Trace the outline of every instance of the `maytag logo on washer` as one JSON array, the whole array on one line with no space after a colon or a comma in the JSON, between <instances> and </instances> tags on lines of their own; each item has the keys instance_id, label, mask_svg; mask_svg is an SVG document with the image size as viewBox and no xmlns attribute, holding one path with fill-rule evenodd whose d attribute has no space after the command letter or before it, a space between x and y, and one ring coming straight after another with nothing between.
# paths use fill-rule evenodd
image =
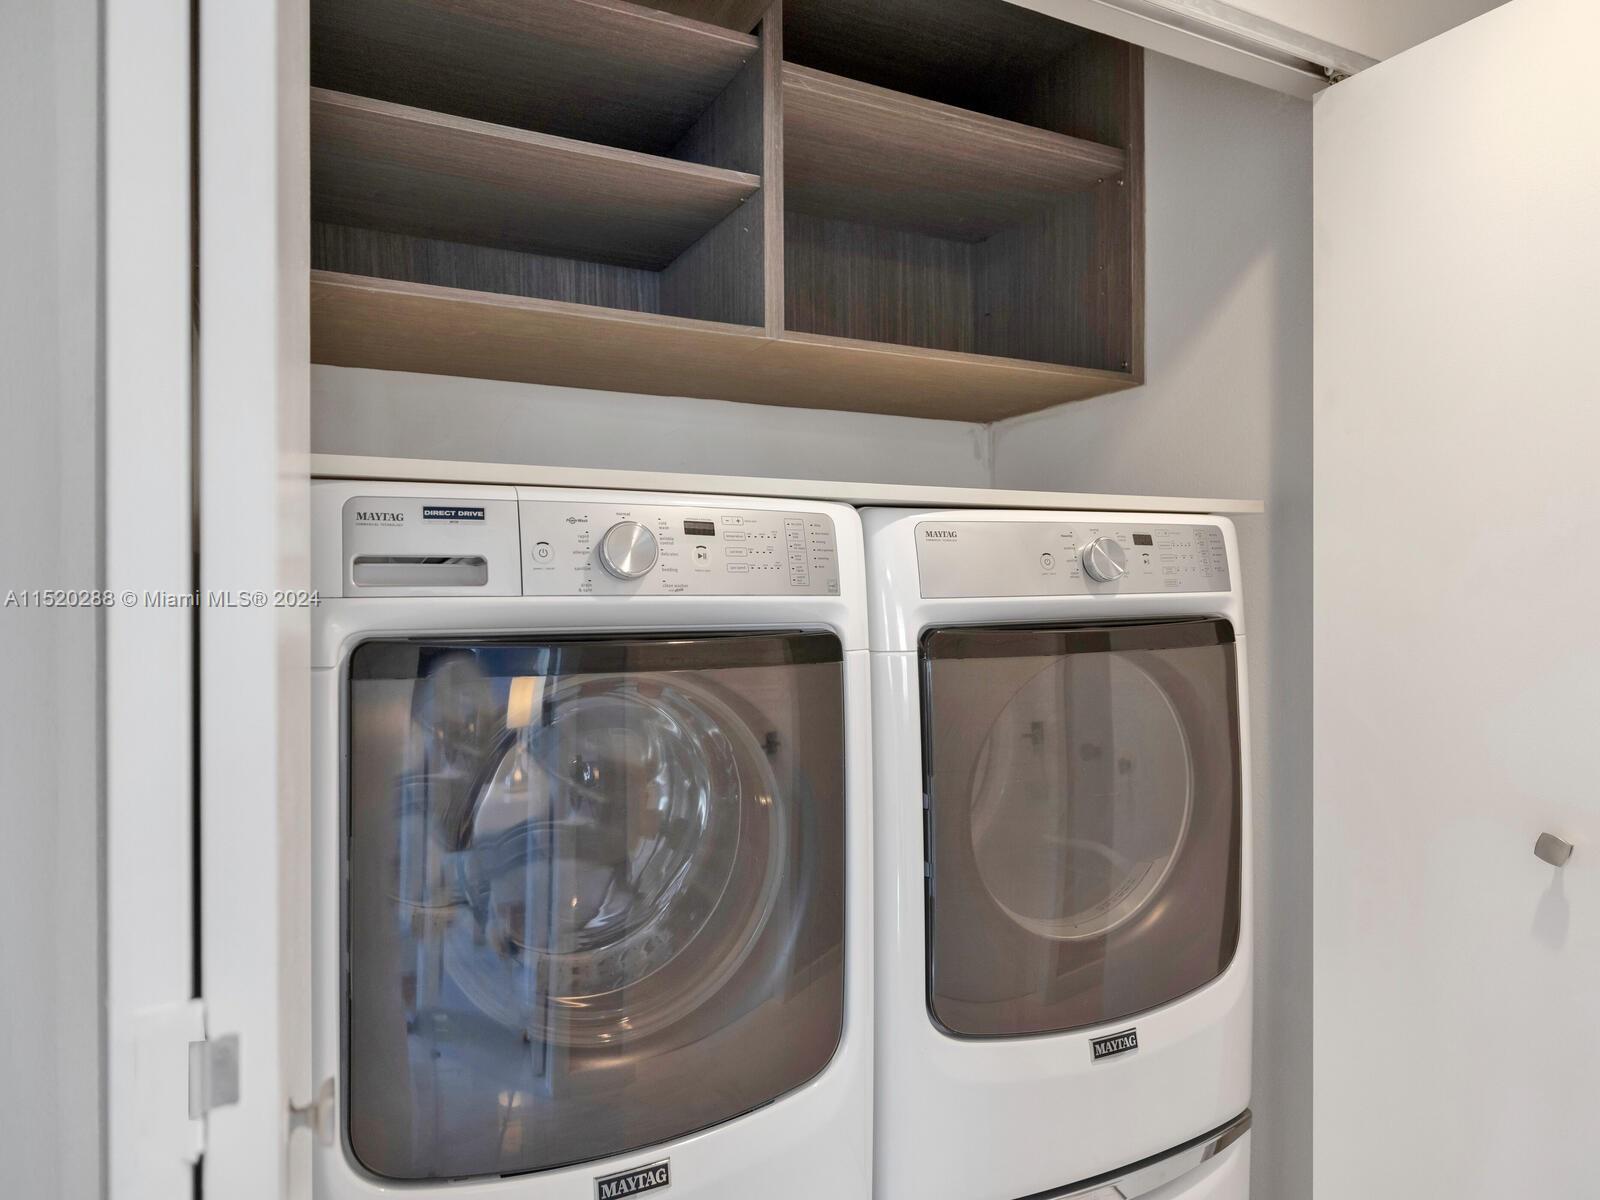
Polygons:
<instances>
[{"instance_id":1,"label":"maytag logo on washer","mask_svg":"<svg viewBox=\"0 0 1600 1200\"><path fill-rule=\"evenodd\" d=\"M1095 1061L1137 1050L1139 1045L1136 1027L1091 1040L1092 1058Z\"/></svg>"},{"instance_id":2,"label":"maytag logo on washer","mask_svg":"<svg viewBox=\"0 0 1600 1200\"><path fill-rule=\"evenodd\" d=\"M953 529L947 529L925 528L923 532L924 539L935 540L954 540L958 538L958 531Z\"/></svg>"},{"instance_id":3,"label":"maytag logo on washer","mask_svg":"<svg viewBox=\"0 0 1600 1200\"><path fill-rule=\"evenodd\" d=\"M660 1161L627 1171L596 1179L596 1200L617 1200L670 1186L670 1159Z\"/></svg>"},{"instance_id":4,"label":"maytag logo on washer","mask_svg":"<svg viewBox=\"0 0 1600 1200\"><path fill-rule=\"evenodd\" d=\"M377 510L360 511L359 510L354 513L357 524L398 524L404 522L404 512Z\"/></svg>"}]
</instances>

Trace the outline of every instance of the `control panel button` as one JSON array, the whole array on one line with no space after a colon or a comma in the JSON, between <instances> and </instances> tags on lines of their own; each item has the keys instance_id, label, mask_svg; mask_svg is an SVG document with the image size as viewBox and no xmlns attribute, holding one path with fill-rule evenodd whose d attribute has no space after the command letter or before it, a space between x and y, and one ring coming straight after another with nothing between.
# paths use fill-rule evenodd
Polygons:
<instances>
[{"instance_id":1,"label":"control panel button","mask_svg":"<svg viewBox=\"0 0 1600 1200\"><path fill-rule=\"evenodd\" d=\"M1049 552L1044 552L1040 557L1040 564L1043 569L1048 570L1053 570L1056 564L1055 556Z\"/></svg>"},{"instance_id":2,"label":"control panel button","mask_svg":"<svg viewBox=\"0 0 1600 1200\"><path fill-rule=\"evenodd\" d=\"M1114 538L1102 536L1096 538L1081 551L1081 559L1084 570L1093 579L1099 582L1115 582L1127 573L1127 555L1120 543Z\"/></svg>"},{"instance_id":3,"label":"control panel button","mask_svg":"<svg viewBox=\"0 0 1600 1200\"><path fill-rule=\"evenodd\" d=\"M660 552L655 535L636 521L622 521L610 527L601 540L598 550L598 557L605 570L619 579L630 580L641 578L655 567Z\"/></svg>"}]
</instances>

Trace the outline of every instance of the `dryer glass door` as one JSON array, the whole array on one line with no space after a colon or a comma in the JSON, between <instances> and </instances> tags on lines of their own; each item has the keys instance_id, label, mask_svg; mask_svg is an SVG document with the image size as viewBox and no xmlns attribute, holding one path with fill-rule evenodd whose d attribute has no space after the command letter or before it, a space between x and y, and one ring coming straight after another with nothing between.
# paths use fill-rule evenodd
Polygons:
<instances>
[{"instance_id":1,"label":"dryer glass door","mask_svg":"<svg viewBox=\"0 0 1600 1200\"><path fill-rule=\"evenodd\" d=\"M838 639L821 633L664 639L367 641L352 654L348 685L345 1132L350 1153L373 1176L416 1181L517 1173L594 1160L678 1137L743 1114L811 1080L834 1055L843 1024L844 794L842 659Z\"/></svg>"},{"instance_id":2,"label":"dryer glass door","mask_svg":"<svg viewBox=\"0 0 1600 1200\"><path fill-rule=\"evenodd\" d=\"M935 1022L957 1036L1000 1037L1058 1032L1120 1020L1196 990L1225 971L1238 945L1241 903L1238 703L1233 631L1225 620L1193 620L1054 628L942 629L923 636L925 760L928 782L928 1003Z\"/></svg>"}]
</instances>

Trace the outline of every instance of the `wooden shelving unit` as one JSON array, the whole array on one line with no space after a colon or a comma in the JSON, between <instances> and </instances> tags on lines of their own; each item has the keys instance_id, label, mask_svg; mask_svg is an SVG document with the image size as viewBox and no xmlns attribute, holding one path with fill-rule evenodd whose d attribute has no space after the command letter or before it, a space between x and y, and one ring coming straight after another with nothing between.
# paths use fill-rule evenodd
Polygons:
<instances>
[{"instance_id":1,"label":"wooden shelving unit","mask_svg":"<svg viewBox=\"0 0 1600 1200\"><path fill-rule=\"evenodd\" d=\"M313 281L313 355L316 362L650 393L987 421L1133 386L1142 380L1142 76L1139 50L994 0L873 0L656 0L313 0ZM911 17L905 49L872 43L882 21ZM1007 54L1022 70L994 75Z\"/></svg>"}]
</instances>

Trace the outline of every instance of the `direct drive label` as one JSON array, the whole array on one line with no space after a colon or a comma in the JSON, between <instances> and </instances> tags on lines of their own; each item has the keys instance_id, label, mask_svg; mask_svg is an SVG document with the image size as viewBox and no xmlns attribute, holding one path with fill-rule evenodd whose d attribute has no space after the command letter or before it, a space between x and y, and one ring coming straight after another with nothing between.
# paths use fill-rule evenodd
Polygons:
<instances>
[{"instance_id":1,"label":"direct drive label","mask_svg":"<svg viewBox=\"0 0 1600 1200\"><path fill-rule=\"evenodd\" d=\"M475 507L424 505L422 511L423 521L444 521L448 522L471 521L485 521L485 509L480 506Z\"/></svg>"}]
</instances>

